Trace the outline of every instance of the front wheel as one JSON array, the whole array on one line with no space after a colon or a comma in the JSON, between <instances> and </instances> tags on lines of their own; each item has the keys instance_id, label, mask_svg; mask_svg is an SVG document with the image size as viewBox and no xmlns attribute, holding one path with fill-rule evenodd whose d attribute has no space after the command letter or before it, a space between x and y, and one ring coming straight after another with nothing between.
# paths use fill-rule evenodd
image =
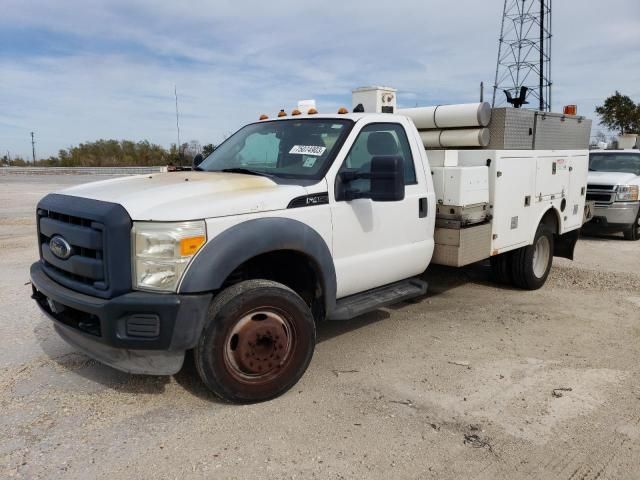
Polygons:
<instances>
[{"instance_id":1,"label":"front wheel","mask_svg":"<svg viewBox=\"0 0 640 480\"><path fill-rule=\"evenodd\" d=\"M626 240L636 241L640 239L640 211L637 216L635 223L631 225L628 229L623 232Z\"/></svg>"},{"instance_id":2,"label":"front wheel","mask_svg":"<svg viewBox=\"0 0 640 480\"><path fill-rule=\"evenodd\" d=\"M290 389L302 376L310 363L315 345L315 323L309 307L294 291L279 283L265 280L248 280L234 285L221 292L212 302L205 327L195 351L195 362L199 375L207 387L224 400L237 403L250 403L264 401L278 396Z\"/></svg>"},{"instance_id":3,"label":"front wheel","mask_svg":"<svg viewBox=\"0 0 640 480\"><path fill-rule=\"evenodd\" d=\"M511 260L513 283L517 286L524 289L533 290L541 288L545 283L551 268L554 250L553 235L545 226L544 224L540 224L537 229L533 244L514 251Z\"/></svg>"}]
</instances>

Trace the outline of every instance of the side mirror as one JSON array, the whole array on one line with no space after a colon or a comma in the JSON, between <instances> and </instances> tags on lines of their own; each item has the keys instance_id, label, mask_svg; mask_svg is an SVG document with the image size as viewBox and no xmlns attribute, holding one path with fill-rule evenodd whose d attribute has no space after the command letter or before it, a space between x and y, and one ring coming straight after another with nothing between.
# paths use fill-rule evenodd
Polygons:
<instances>
[{"instance_id":1,"label":"side mirror","mask_svg":"<svg viewBox=\"0 0 640 480\"><path fill-rule=\"evenodd\" d=\"M378 156L380 157L373 157L371 163L371 181L370 198L374 201L399 201L405 198L404 170L403 159L400 157Z\"/></svg>"},{"instance_id":2,"label":"side mirror","mask_svg":"<svg viewBox=\"0 0 640 480\"><path fill-rule=\"evenodd\" d=\"M384 156L372 157L370 172L356 171L350 170L344 171L339 174L336 186L336 199L349 201L360 198L369 198L374 201L398 201L403 200L405 196L404 173L403 159L400 157ZM369 189L365 191L356 190L351 187L351 182L360 179L369 179Z\"/></svg>"},{"instance_id":3,"label":"side mirror","mask_svg":"<svg viewBox=\"0 0 640 480\"><path fill-rule=\"evenodd\" d=\"M204 156L200 153L197 153L193 158L192 164L194 168L199 166L204 160Z\"/></svg>"}]
</instances>

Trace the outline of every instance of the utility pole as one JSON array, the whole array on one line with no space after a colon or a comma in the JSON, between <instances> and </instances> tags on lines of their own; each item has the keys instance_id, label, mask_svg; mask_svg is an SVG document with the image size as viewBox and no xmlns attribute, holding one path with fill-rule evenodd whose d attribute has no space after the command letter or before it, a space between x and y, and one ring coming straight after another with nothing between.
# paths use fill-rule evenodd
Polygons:
<instances>
[{"instance_id":1,"label":"utility pole","mask_svg":"<svg viewBox=\"0 0 640 480\"><path fill-rule=\"evenodd\" d=\"M32 152L32 157L34 165L36 160L35 157L35 144L34 137L34 133L32 130L31 134Z\"/></svg>"},{"instance_id":2,"label":"utility pole","mask_svg":"<svg viewBox=\"0 0 640 480\"><path fill-rule=\"evenodd\" d=\"M180 138L179 119L178 100L177 91L177 87L174 83L175 106L176 114L177 142L177 144L180 161L181 165L182 163L182 158L181 145Z\"/></svg>"}]
</instances>

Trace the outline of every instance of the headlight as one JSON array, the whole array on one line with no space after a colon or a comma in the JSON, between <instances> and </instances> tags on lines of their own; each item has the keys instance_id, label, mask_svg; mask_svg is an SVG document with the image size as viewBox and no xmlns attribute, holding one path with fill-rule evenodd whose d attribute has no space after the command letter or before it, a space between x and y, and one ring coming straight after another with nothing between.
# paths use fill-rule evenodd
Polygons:
<instances>
[{"instance_id":1,"label":"headlight","mask_svg":"<svg viewBox=\"0 0 640 480\"><path fill-rule=\"evenodd\" d=\"M135 222L132 231L134 249L132 263L134 288L146 290L167 291L176 291L179 282L190 260L206 242L206 229L204 221L192 221L188 222Z\"/></svg>"},{"instance_id":2,"label":"headlight","mask_svg":"<svg viewBox=\"0 0 640 480\"><path fill-rule=\"evenodd\" d=\"M637 201L639 198L639 187L636 185L627 185L623 186L618 186L617 188L616 201Z\"/></svg>"}]
</instances>

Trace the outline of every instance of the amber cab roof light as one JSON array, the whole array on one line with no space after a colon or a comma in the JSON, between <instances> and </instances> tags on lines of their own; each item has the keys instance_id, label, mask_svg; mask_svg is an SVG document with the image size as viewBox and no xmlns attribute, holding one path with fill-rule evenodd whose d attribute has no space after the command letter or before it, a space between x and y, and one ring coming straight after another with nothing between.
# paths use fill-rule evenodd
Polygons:
<instances>
[{"instance_id":1,"label":"amber cab roof light","mask_svg":"<svg viewBox=\"0 0 640 480\"><path fill-rule=\"evenodd\" d=\"M265 120L269 118L268 115L264 114L262 114L261 116L260 114L259 120Z\"/></svg>"},{"instance_id":2,"label":"amber cab roof light","mask_svg":"<svg viewBox=\"0 0 640 480\"><path fill-rule=\"evenodd\" d=\"M281 109L278 114L277 116L279 117L283 117L287 116L287 115L284 109Z\"/></svg>"}]
</instances>

